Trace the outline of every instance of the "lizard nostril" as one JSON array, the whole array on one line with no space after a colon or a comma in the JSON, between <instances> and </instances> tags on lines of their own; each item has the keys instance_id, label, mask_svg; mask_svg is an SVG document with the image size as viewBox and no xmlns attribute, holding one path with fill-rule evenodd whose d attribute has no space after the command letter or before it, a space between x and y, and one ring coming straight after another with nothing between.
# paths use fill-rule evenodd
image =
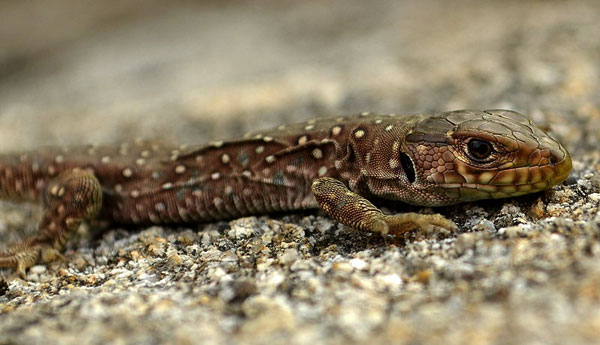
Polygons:
<instances>
[{"instance_id":1,"label":"lizard nostril","mask_svg":"<svg viewBox=\"0 0 600 345\"><path fill-rule=\"evenodd\" d=\"M565 156L565 154L563 151L557 150L551 150L550 155L548 158L549 163L553 165L560 164L560 162L564 160Z\"/></svg>"},{"instance_id":2,"label":"lizard nostril","mask_svg":"<svg viewBox=\"0 0 600 345\"><path fill-rule=\"evenodd\" d=\"M410 183L414 183L416 179L416 177L413 163L411 159L406 153L402 152L400 152L400 159L401 165Z\"/></svg>"},{"instance_id":3,"label":"lizard nostril","mask_svg":"<svg viewBox=\"0 0 600 345\"><path fill-rule=\"evenodd\" d=\"M551 148L550 150L550 154L548 158L549 163L554 165L559 163L565 159L566 153L559 147L557 148Z\"/></svg>"}]
</instances>

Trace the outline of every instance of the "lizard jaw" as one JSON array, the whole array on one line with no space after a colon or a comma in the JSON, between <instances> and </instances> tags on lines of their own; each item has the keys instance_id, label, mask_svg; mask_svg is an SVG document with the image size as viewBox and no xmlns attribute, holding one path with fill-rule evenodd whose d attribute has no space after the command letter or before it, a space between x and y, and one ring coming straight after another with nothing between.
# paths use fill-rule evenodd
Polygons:
<instances>
[{"instance_id":1,"label":"lizard jaw","mask_svg":"<svg viewBox=\"0 0 600 345\"><path fill-rule=\"evenodd\" d=\"M450 197L460 196L461 201L468 200L476 200L488 198L494 199L518 196L526 194L538 192L549 189L567 179L572 168L572 162L571 157L563 152L560 156L560 161L539 166L514 168L504 169L501 175L497 174L490 181L479 181L484 183L441 183L440 185Z\"/></svg>"}]
</instances>

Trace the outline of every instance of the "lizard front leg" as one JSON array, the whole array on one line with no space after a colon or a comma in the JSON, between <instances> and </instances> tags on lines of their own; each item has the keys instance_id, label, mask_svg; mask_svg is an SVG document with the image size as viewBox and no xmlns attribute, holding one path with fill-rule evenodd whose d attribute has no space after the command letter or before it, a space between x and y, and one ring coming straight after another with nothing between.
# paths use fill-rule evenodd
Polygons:
<instances>
[{"instance_id":1,"label":"lizard front leg","mask_svg":"<svg viewBox=\"0 0 600 345\"><path fill-rule=\"evenodd\" d=\"M38 227L39 232L11 246L4 251L0 251L0 267L13 267L21 277L25 278L25 270L34 265L40 257L47 262L56 257L58 250L62 249L70 234L80 225L82 221L94 218L99 212L102 206L102 189L100 183L92 173L79 169L74 169L62 173L48 183L43 196L45 210Z\"/></svg>"},{"instance_id":2,"label":"lizard front leg","mask_svg":"<svg viewBox=\"0 0 600 345\"><path fill-rule=\"evenodd\" d=\"M398 235L413 230L421 230L427 232L435 226L447 229L452 231L456 231L456 226L453 222L438 214L430 215L426 215L414 213L405 213L393 215L385 215L369 201L361 196L352 192L340 181L329 177L323 177L314 181L312 185L312 191L320 207L333 218L341 223L359 230L370 231L384 235L391 234Z\"/></svg>"}]
</instances>

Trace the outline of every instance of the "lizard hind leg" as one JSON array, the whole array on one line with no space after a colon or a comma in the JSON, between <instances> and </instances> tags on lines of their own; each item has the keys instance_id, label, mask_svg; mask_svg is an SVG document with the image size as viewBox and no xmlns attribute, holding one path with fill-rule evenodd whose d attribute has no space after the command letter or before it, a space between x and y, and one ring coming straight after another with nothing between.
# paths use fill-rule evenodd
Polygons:
<instances>
[{"instance_id":1,"label":"lizard hind leg","mask_svg":"<svg viewBox=\"0 0 600 345\"><path fill-rule=\"evenodd\" d=\"M0 252L0 267L13 267L22 278L24 278L26 269L32 266L41 258L47 262L55 258L63 247L71 233L85 220L90 220L97 216L102 206L102 188L96 177L90 172L76 168L62 173L47 184L43 197L45 209L36 234L10 246L5 250Z\"/></svg>"},{"instance_id":2,"label":"lizard hind leg","mask_svg":"<svg viewBox=\"0 0 600 345\"><path fill-rule=\"evenodd\" d=\"M312 191L320 207L325 211L333 218L341 223L359 230L374 232L383 235L391 234L398 235L413 230L429 231L435 226L445 228L452 231L456 230L456 225L451 221L439 214L430 215L426 215L414 213L407 213L392 215L385 215L376 207L366 199L359 195L350 191L343 183L335 179L327 177L323 177L314 181L312 185Z\"/></svg>"}]
</instances>

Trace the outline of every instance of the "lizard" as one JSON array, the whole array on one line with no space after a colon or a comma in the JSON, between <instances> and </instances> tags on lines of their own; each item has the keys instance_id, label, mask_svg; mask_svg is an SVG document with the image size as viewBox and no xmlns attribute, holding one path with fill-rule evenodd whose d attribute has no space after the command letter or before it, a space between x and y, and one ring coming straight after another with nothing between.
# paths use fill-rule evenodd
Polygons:
<instances>
[{"instance_id":1,"label":"lizard","mask_svg":"<svg viewBox=\"0 0 600 345\"><path fill-rule=\"evenodd\" d=\"M22 153L7 153L0 155L0 197L42 203L44 210L36 233L0 251L0 267L12 267L23 279L27 269L42 259L47 262L58 256L70 234L84 221L104 220L124 224L153 224L207 222L275 212L320 208L336 221L361 231L398 235L411 230L430 230L435 227L456 230L455 223L439 214L401 213L387 216L368 200L375 197L422 206L441 206L482 199L511 197L546 190L566 179L572 167L570 155L562 145L534 124L529 117L509 109L447 111L438 114L386 115L364 113L343 117L318 119L247 134L242 137L195 146L172 146L143 141L135 141L115 146L90 145L65 148L49 147Z\"/></svg>"}]
</instances>

